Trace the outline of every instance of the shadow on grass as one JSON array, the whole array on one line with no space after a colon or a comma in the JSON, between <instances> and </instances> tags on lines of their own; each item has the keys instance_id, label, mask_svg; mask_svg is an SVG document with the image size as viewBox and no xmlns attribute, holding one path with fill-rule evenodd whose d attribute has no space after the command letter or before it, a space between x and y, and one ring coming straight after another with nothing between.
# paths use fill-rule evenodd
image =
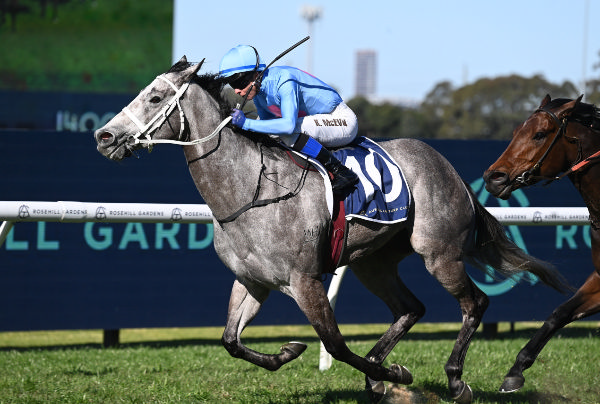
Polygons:
<instances>
[{"instance_id":1,"label":"shadow on grass","mask_svg":"<svg viewBox=\"0 0 600 404\"><path fill-rule=\"evenodd\" d=\"M600 328L570 326L557 331L554 337L569 338L581 338L600 337ZM405 340L455 340L459 331L443 331L430 333L422 332L410 332L402 339ZM530 339L539 328L533 327L528 327L513 331L508 331L498 332L494 340ZM474 334L476 339L482 339L484 336L480 328L478 333Z\"/></svg>"},{"instance_id":2,"label":"shadow on grass","mask_svg":"<svg viewBox=\"0 0 600 404\"><path fill-rule=\"evenodd\" d=\"M221 346L221 339L209 338L192 338L190 339L180 339L157 341L148 341L120 343L118 348L129 348L148 347L157 348L187 346ZM11 351L25 352L35 350L85 349L107 349L100 343L86 343L84 344L44 345L24 347L0 347L0 352ZM455 341L459 331L450 331L422 332L410 332L401 340L408 341ZM291 335L289 336L265 337L242 337L242 342L248 345L260 343L286 343L292 340L300 340L305 343L310 344L319 343L319 339L315 336L298 337ZM553 338L600 338L600 328L578 327L572 326L558 331ZM532 327L513 331L499 332L494 340L530 339L538 329ZM344 337L346 341L377 341L382 335L373 333L369 334L345 333ZM483 333L479 332L475 335L475 339L484 339Z\"/></svg>"},{"instance_id":3,"label":"shadow on grass","mask_svg":"<svg viewBox=\"0 0 600 404\"><path fill-rule=\"evenodd\" d=\"M386 394L380 404L431 404L443 402L452 402L446 384L432 381L428 381L416 385L406 386L388 383ZM558 394L548 393L543 393L535 391L517 392L508 394L473 389L473 397L476 402L502 404L553 404L568 403L572 401ZM290 402L336 403L340 402L355 401L359 403L370 403L365 391L345 389L337 390L315 391L307 395L306 392L290 394Z\"/></svg>"}]
</instances>

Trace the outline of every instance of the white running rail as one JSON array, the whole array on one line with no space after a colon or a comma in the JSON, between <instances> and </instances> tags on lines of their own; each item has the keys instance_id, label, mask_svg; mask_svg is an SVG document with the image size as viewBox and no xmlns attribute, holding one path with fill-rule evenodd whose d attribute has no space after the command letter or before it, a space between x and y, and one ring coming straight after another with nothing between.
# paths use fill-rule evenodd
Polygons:
<instances>
[{"instance_id":1,"label":"white running rail","mask_svg":"<svg viewBox=\"0 0 600 404\"><path fill-rule=\"evenodd\" d=\"M49 202L15 201L0 201L0 220L4 222L0 227L0 246L2 245L15 222L25 222L40 221L74 223L87 222L103 222L107 223L130 222L157 223L162 222L195 223L212 223L212 213L206 204L159 204L137 203L112 203L67 201ZM535 226L578 225L589 225L589 213L586 207L490 207L485 208L504 225L531 225ZM344 266L337 269L329 287L328 296L332 309L334 309L342 279L348 267ZM332 359L321 343L319 370L326 370L330 368Z\"/></svg>"}]
</instances>

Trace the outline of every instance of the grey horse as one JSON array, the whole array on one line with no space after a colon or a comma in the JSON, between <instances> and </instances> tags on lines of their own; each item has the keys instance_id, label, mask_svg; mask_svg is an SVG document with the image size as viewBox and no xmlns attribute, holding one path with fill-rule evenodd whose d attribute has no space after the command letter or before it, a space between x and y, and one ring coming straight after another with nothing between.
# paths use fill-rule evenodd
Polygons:
<instances>
[{"instance_id":1,"label":"grey horse","mask_svg":"<svg viewBox=\"0 0 600 404\"><path fill-rule=\"evenodd\" d=\"M365 357L358 356L348 348L339 329L321 280L327 269L331 216L324 196L326 187L320 174L292 161L285 149L269 137L242 131L225 124L230 111L221 94L223 83L213 74L197 75L201 65L188 63L185 56L167 72L157 77L121 112L94 133L99 152L116 162L130 156L138 149L162 142L181 144L196 187L214 215L214 246L221 260L235 275L222 343L231 355L273 371L299 356L307 347L298 341L285 344L277 354L260 353L242 345L241 334L256 315L272 289L292 297L314 328L327 351L337 360L347 363L365 374L367 394L374 403L386 393L383 381L412 384L412 375L405 367L393 364L385 368L383 362L398 342L425 313L425 307L402 282L398 272L398 263L412 253L420 254L427 269L458 302L462 313L462 327L445 367L451 397L458 402L472 402L472 390L461 378L467 349L488 305L488 297L474 284L465 271L465 261L483 270L489 265L502 275L509 276L525 271L533 273L544 283L560 291L565 289L564 281L551 266L526 254L507 238L502 226L477 201L468 187L445 158L427 145L415 139L400 139L379 143L401 166L413 196L407 221L394 224L383 224L358 220L350 220L340 265L350 265L354 274L369 290L384 301L393 314L393 323ZM238 211L244 205L250 209Z\"/></svg>"}]
</instances>

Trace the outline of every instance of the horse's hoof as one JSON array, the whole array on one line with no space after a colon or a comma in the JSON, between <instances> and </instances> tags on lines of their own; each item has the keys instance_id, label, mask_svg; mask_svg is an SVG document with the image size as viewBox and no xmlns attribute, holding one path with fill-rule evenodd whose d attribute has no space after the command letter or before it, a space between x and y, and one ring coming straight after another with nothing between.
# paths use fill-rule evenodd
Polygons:
<instances>
[{"instance_id":1,"label":"horse's hoof","mask_svg":"<svg viewBox=\"0 0 600 404\"><path fill-rule=\"evenodd\" d=\"M413 380L413 377L410 371L406 367L395 364L390 365L390 371L394 373L397 377L392 382L400 384L407 385L412 384Z\"/></svg>"},{"instance_id":2,"label":"horse's hoof","mask_svg":"<svg viewBox=\"0 0 600 404\"><path fill-rule=\"evenodd\" d=\"M307 349L307 345L301 342L292 341L280 347L280 351L283 353L287 353L291 355L293 359L297 358L298 357Z\"/></svg>"},{"instance_id":3,"label":"horse's hoof","mask_svg":"<svg viewBox=\"0 0 600 404\"><path fill-rule=\"evenodd\" d=\"M366 391L368 396L371 403L378 403L382 400L385 395L386 391L385 383L381 381L374 381L366 376Z\"/></svg>"},{"instance_id":4,"label":"horse's hoof","mask_svg":"<svg viewBox=\"0 0 600 404\"><path fill-rule=\"evenodd\" d=\"M506 376L504 381L499 390L502 393L509 393L516 392L524 386L525 378L522 376Z\"/></svg>"},{"instance_id":5,"label":"horse's hoof","mask_svg":"<svg viewBox=\"0 0 600 404\"><path fill-rule=\"evenodd\" d=\"M463 384L463 388L460 394L459 394L455 397L453 397L453 401L459 404L469 404L471 403L473 399L473 395L472 390L468 384L464 382L460 382Z\"/></svg>"}]
</instances>

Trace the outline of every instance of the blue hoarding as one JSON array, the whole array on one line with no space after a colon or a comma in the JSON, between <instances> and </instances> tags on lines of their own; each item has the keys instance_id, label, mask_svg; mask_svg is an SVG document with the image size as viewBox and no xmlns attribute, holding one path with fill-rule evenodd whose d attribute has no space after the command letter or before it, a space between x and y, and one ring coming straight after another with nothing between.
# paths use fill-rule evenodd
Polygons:
<instances>
[{"instance_id":1,"label":"blue hoarding","mask_svg":"<svg viewBox=\"0 0 600 404\"><path fill-rule=\"evenodd\" d=\"M233 275L217 258L212 245L212 225L165 224L45 223L17 223L0 251L0 331L45 329L216 326L224 326ZM181 149L176 146L157 146L151 154L140 152L140 159L131 158L121 163L112 163L97 153L91 133L45 132L0 133L0 145L4 157L0 160L2 200L45 201L69 200L84 201L165 203L203 203L191 180ZM554 263L573 285L579 286L591 271L589 226L525 227L509 226L507 230L510 236L531 254ZM470 267L468 272L491 297L491 303L484 322L542 320L566 297L525 276L519 284L495 281ZM499 206L500 202L486 193L481 178L482 173L503 151L507 143L500 141L462 141L438 140L428 142L449 160L487 206ZM461 321L458 303L428 274L418 256L411 256L399 264L400 276L428 309L423 321ZM392 318L386 306L363 287L350 272L344 279L336 308L336 317L342 323L390 322ZM518 192L504 205L517 206L585 206L570 181L564 180L545 188L533 188ZM306 324L306 319L290 298L276 292L270 296L253 324Z\"/></svg>"},{"instance_id":2,"label":"blue hoarding","mask_svg":"<svg viewBox=\"0 0 600 404\"><path fill-rule=\"evenodd\" d=\"M120 110L119 106L123 106L130 102L135 96L134 94L96 94L92 96L86 93L43 92L0 91L0 128L12 130L43 130L75 132L81 132L92 131L102 126L111 119Z\"/></svg>"}]
</instances>

